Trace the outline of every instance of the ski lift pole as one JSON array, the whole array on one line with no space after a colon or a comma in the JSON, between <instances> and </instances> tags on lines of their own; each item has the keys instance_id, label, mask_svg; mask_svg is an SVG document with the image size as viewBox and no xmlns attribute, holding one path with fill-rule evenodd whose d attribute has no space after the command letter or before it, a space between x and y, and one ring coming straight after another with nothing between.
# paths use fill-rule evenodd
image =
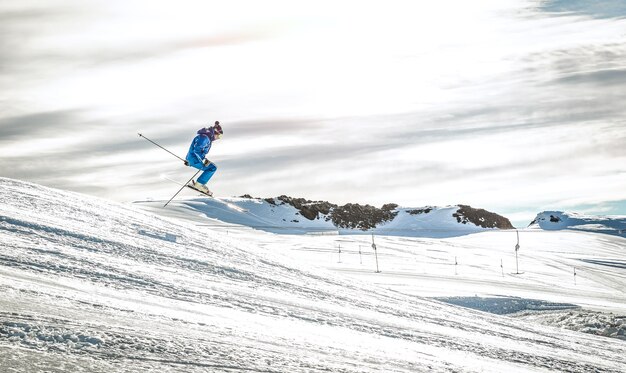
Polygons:
<instances>
[{"instance_id":1,"label":"ski lift pole","mask_svg":"<svg viewBox=\"0 0 626 373\"><path fill-rule=\"evenodd\" d=\"M341 263L341 246L339 243L338 248L338 263Z\"/></svg>"},{"instance_id":2,"label":"ski lift pole","mask_svg":"<svg viewBox=\"0 0 626 373\"><path fill-rule=\"evenodd\" d=\"M515 247L516 263L516 274L519 274L518 255L518 252L520 247L519 242L519 233L516 229L517 237L517 243Z\"/></svg>"},{"instance_id":3,"label":"ski lift pole","mask_svg":"<svg viewBox=\"0 0 626 373\"><path fill-rule=\"evenodd\" d=\"M164 150L172 155L177 158L184 162L186 162L186 160L175 154L169 150L165 148L157 143L144 136L140 133L138 133L138 135L151 143Z\"/></svg>"},{"instance_id":4,"label":"ski lift pole","mask_svg":"<svg viewBox=\"0 0 626 373\"><path fill-rule=\"evenodd\" d=\"M359 250L360 264L362 264L362 258L361 245L359 245Z\"/></svg>"},{"instance_id":5,"label":"ski lift pole","mask_svg":"<svg viewBox=\"0 0 626 373\"><path fill-rule=\"evenodd\" d=\"M183 190L191 180L193 180L200 171L203 171L200 169L181 187L168 201L167 201L163 207L164 208Z\"/></svg>"},{"instance_id":6,"label":"ski lift pole","mask_svg":"<svg viewBox=\"0 0 626 373\"><path fill-rule=\"evenodd\" d=\"M377 249L376 245L374 241L374 236L372 233L372 247L375 253L376 263L376 268L377 266L376 273L380 273L378 263L377 253Z\"/></svg>"}]
</instances>

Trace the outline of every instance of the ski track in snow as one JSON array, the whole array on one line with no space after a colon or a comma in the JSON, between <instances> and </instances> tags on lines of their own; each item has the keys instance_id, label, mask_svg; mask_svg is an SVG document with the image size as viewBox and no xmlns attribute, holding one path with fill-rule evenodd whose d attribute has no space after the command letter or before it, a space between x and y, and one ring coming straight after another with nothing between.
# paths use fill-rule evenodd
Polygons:
<instances>
[{"instance_id":1,"label":"ski track in snow","mask_svg":"<svg viewBox=\"0 0 626 373\"><path fill-rule=\"evenodd\" d=\"M284 237L246 232L226 236L223 230L198 227L187 222L160 217L130 206L8 179L0 178L0 366L3 372L48 371L130 372L145 371L359 372L368 371L402 372L519 371L618 372L626 370L626 342L549 327L453 306L405 292L384 283L374 284L364 276L352 276L310 265L308 259L322 252L304 250L314 237ZM397 270L382 274L391 281L402 281L402 272L409 274L399 261ZM403 248L393 255L381 254L380 258L412 258L410 249ZM450 267L442 253L430 252L437 265ZM420 245L427 241L437 251L437 240L405 241ZM463 246L465 241L449 240L441 244ZM596 275L610 281L613 271ZM400 240L381 241L383 247ZM322 237L319 245L336 238ZM306 256L290 256L298 251Z\"/></svg>"}]
</instances>

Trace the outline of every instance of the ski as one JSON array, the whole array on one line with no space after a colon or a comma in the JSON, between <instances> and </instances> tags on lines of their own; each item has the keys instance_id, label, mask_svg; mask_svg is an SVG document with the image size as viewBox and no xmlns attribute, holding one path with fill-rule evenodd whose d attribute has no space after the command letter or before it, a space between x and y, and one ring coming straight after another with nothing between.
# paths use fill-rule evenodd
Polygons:
<instances>
[{"instance_id":1,"label":"ski","mask_svg":"<svg viewBox=\"0 0 626 373\"><path fill-rule=\"evenodd\" d=\"M218 197L212 196L214 195L209 196L195 189L188 185L184 185L177 181L166 176L162 176L165 180L169 181L182 187L186 186L191 189L203 195L203 196L207 196L226 205L228 207L232 209L240 212L244 212L248 213L249 211L234 204L226 201Z\"/></svg>"},{"instance_id":2,"label":"ski","mask_svg":"<svg viewBox=\"0 0 626 373\"><path fill-rule=\"evenodd\" d=\"M183 187L185 186L203 195L203 196L207 196L216 199L218 198L214 197L212 193L210 195L203 192L199 190L192 187L189 183L185 184L182 184L179 182L166 176L163 176L164 179Z\"/></svg>"},{"instance_id":3,"label":"ski","mask_svg":"<svg viewBox=\"0 0 626 373\"><path fill-rule=\"evenodd\" d=\"M204 195L209 197L213 198L213 193L207 189L208 192L204 192L194 187L196 183L192 181L194 183L193 185L187 184L186 185L187 187Z\"/></svg>"}]
</instances>

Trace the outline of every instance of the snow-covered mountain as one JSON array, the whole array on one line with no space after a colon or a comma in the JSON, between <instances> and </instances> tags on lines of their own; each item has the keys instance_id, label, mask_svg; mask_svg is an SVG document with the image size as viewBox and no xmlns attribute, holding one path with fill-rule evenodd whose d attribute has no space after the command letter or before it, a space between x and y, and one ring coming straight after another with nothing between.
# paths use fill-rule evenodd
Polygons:
<instances>
[{"instance_id":1,"label":"snow-covered mountain","mask_svg":"<svg viewBox=\"0 0 626 373\"><path fill-rule=\"evenodd\" d=\"M581 214L572 212L552 211L545 211L538 214L534 220L529 224L529 228L538 228L546 230L561 230L566 229L626 236L626 216L594 216Z\"/></svg>"},{"instance_id":2,"label":"snow-covered mountain","mask_svg":"<svg viewBox=\"0 0 626 373\"><path fill-rule=\"evenodd\" d=\"M348 234L368 234L425 237L450 237L497 229L514 229L509 220L497 214L465 205L438 207L429 206L417 208L402 208L394 204L388 204L378 208L369 205L349 204L341 206L323 201L311 201L300 198L293 198L285 196L263 199L247 196L240 198L229 198L211 199L203 198L187 200L173 205L169 208L182 210L191 215L200 213L210 218L229 223L243 225L273 233L327 233ZM141 201L137 204L154 207L160 213L163 202Z\"/></svg>"},{"instance_id":3,"label":"snow-covered mountain","mask_svg":"<svg viewBox=\"0 0 626 373\"><path fill-rule=\"evenodd\" d=\"M626 370L626 342L540 324L529 319L495 315L445 303L483 299L501 310L515 303L516 310L540 308L580 313L580 305L606 311L624 310L626 282L622 269L580 259L613 259L624 246L625 238L576 232L521 231L520 272L514 271L513 247L516 232L497 230L445 239L399 237L376 237L377 253L368 248L369 236L277 235L217 221L187 207L188 201L175 201L173 209L161 209L162 216L145 210L146 205L126 205L0 177L0 367L2 372L116 372L147 371L170 372L244 371L265 372L554 372L622 372ZM571 278L572 264L577 265L578 278ZM380 264L380 271L374 272L374 263ZM617 316L608 319L619 324Z\"/></svg>"}]
</instances>

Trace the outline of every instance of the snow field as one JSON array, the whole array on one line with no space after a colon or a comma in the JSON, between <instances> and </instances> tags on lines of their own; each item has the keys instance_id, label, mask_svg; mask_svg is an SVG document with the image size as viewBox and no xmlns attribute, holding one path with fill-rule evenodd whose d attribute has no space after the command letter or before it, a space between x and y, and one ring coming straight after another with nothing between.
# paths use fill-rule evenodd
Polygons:
<instances>
[{"instance_id":1,"label":"snow field","mask_svg":"<svg viewBox=\"0 0 626 373\"><path fill-rule=\"evenodd\" d=\"M186 220L159 217L138 208L7 179L0 179L0 361L4 372L39 371L174 371L347 372L380 371L394 372L517 371L621 372L626 366L626 346L622 341L552 328L446 304L420 296L419 277L406 283L410 254L400 238L378 241L382 273L371 272L371 254L368 268L358 271L354 253L348 272L326 264L335 253L323 251L341 237L279 236L242 229L197 226L199 215ZM413 243L419 247L430 241L430 251L415 258L429 272L428 258L440 269L447 269L448 290L471 279L469 273L463 281L449 271L447 246L461 250L463 237L437 244L437 240L418 240ZM595 301L608 305L603 295ZM434 273L429 284L437 287Z\"/></svg>"}]
</instances>

